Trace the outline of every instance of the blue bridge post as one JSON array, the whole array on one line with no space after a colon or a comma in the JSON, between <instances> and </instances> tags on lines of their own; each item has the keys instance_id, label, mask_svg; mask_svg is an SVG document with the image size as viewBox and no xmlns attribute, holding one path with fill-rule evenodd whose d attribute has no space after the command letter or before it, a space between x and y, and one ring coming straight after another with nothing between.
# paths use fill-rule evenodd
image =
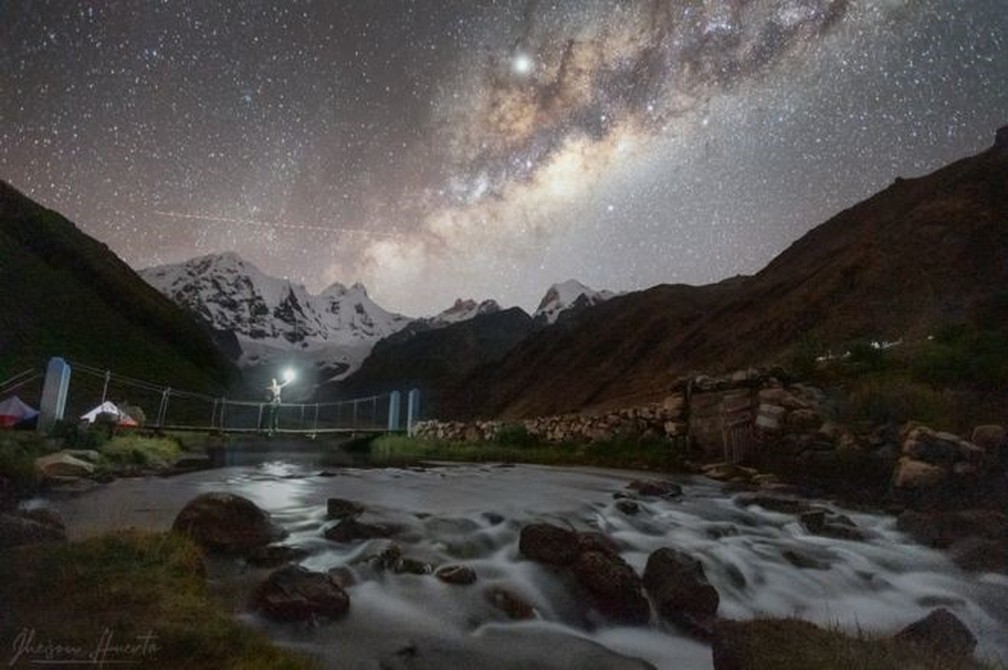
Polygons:
<instances>
[{"instance_id":1,"label":"blue bridge post","mask_svg":"<svg viewBox=\"0 0 1008 670\"><path fill-rule=\"evenodd\" d=\"M414 433L414 427L418 420L420 407L420 391L417 389L413 389L408 392L407 411L407 432L411 437Z\"/></svg>"},{"instance_id":2,"label":"blue bridge post","mask_svg":"<svg viewBox=\"0 0 1008 670\"><path fill-rule=\"evenodd\" d=\"M47 368L40 405L40 413L37 425L38 432L48 432L56 422L63 419L71 372L71 367L61 358L55 357L50 359Z\"/></svg>"},{"instance_id":3,"label":"blue bridge post","mask_svg":"<svg viewBox=\"0 0 1008 670\"><path fill-rule=\"evenodd\" d=\"M389 432L395 432L399 430L401 417L401 395L399 391L391 391L389 399L388 423L387 428Z\"/></svg>"}]
</instances>

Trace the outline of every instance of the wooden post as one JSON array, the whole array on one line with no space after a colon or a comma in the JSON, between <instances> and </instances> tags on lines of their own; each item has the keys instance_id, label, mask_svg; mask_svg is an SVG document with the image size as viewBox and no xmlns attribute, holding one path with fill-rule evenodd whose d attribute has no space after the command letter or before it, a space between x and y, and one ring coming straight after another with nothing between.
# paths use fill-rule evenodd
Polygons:
<instances>
[{"instance_id":1,"label":"wooden post","mask_svg":"<svg viewBox=\"0 0 1008 670\"><path fill-rule=\"evenodd\" d=\"M111 375L110 371L106 370L104 376L104 380L103 387L100 404L102 404L106 401L107 397L107 391Z\"/></svg>"},{"instance_id":2,"label":"wooden post","mask_svg":"<svg viewBox=\"0 0 1008 670\"><path fill-rule=\"evenodd\" d=\"M170 387L163 389L162 397L157 420L157 427L162 429L165 424L167 409L171 390Z\"/></svg>"}]
</instances>

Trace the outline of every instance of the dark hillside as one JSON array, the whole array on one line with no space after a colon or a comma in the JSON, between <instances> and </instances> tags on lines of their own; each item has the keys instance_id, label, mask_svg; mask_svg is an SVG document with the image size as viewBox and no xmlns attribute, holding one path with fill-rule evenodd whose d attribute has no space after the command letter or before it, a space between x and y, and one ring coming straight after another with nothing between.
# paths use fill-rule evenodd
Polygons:
<instances>
[{"instance_id":1,"label":"dark hillside","mask_svg":"<svg viewBox=\"0 0 1008 670\"><path fill-rule=\"evenodd\" d=\"M1003 329L1008 323L1008 312L997 307L1008 303L1008 128L1000 130L994 148L916 179L900 179L879 194L843 212L803 236L756 275L706 287L662 286L620 297L585 311L570 323L543 330L516 347L498 363L473 373L444 404L455 415L522 417L659 400L675 377L691 370L725 371L741 367L779 362L800 346L824 352L861 340L921 341L949 327L984 322L984 328Z\"/></svg>"},{"instance_id":2,"label":"dark hillside","mask_svg":"<svg viewBox=\"0 0 1008 670\"><path fill-rule=\"evenodd\" d=\"M237 371L215 347L208 334L185 312L155 291L103 244L86 235L64 217L37 204L5 182L0 182L0 333L0 379L32 367L42 367L50 356L58 355L121 374L190 390L221 391L237 380Z\"/></svg>"}]
</instances>

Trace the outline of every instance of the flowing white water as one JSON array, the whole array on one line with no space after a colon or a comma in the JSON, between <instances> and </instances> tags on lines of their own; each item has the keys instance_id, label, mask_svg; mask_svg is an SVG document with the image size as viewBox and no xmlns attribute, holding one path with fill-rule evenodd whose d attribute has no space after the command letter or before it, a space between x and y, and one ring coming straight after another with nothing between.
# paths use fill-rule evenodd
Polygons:
<instances>
[{"instance_id":1,"label":"flowing white water","mask_svg":"<svg viewBox=\"0 0 1008 670\"><path fill-rule=\"evenodd\" d=\"M319 657L327 668L410 668L649 667L638 658L659 668L711 668L710 648L659 622L647 627L612 626L595 616L566 573L521 558L516 547L523 524L539 519L581 530L598 530L615 539L624 558L641 574L650 552L667 545L699 558L721 596L719 615L724 617L793 616L845 628L893 632L942 605L958 615L979 638L978 656L1008 660L1008 578L964 573L939 552L918 546L896 530L893 517L846 512L871 538L863 543L809 535L793 516L739 505L715 483L702 478L679 478L686 494L678 501L642 499L640 513L631 517L616 510L612 493L623 489L636 474L610 470L529 466L447 465L425 469L338 469L332 477L315 476L319 469L285 460L202 472L168 479L120 480L85 494L50 501L62 512L74 536L127 526L166 530L185 502L204 491L227 490L248 497L268 511L291 533L285 543L310 550L302 565L314 570L342 569L352 575L350 615L339 621L318 626L270 623L247 611L240 615L281 642ZM395 524L401 529L393 539L339 544L322 538L328 496L363 502L368 511L361 520ZM393 540L405 556L438 565L465 564L476 570L479 580L471 586L446 585L431 575L394 574L377 570L365 558L380 553ZM211 568L212 578L243 596L268 572L224 561ZM534 606L536 619L514 623L485 599L486 588L502 586ZM798 569L783 556L788 550L817 565L817 569Z\"/></svg>"}]
</instances>

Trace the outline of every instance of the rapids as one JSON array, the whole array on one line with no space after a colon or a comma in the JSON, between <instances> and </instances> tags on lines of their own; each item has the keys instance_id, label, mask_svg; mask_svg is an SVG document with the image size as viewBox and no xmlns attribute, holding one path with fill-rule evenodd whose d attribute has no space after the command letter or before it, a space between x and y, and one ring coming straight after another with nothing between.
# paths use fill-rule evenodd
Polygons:
<instances>
[{"instance_id":1,"label":"rapids","mask_svg":"<svg viewBox=\"0 0 1008 670\"><path fill-rule=\"evenodd\" d=\"M793 515L740 506L715 482L699 477L675 478L685 489L681 500L640 499L640 513L630 517L616 509L612 495L633 479L655 474L586 468L444 464L423 468L339 468L319 477L320 465L285 455L277 460L165 478L123 479L78 495L54 495L47 501L64 516L72 538L128 526L164 531L187 501L202 492L221 489L246 496L265 509L291 533L285 543L311 550L301 564L318 571L338 569L350 580L351 611L345 619L320 625L276 624L247 610L248 593L268 572L235 561L215 560L208 567L213 588L232 598L239 617L286 645L318 657L327 668L638 668L711 668L710 647L654 620L649 627L613 626L598 618L574 588L570 576L520 557L517 547L520 528L533 519L602 532L616 540L625 559L641 574L650 552L667 545L699 557L721 597L719 616L743 619L761 615L798 617L851 630L893 632L942 605L952 611L978 636L978 657L1008 660L1008 578L964 573L940 552L921 547L896 530L893 516L843 511L871 535L867 542L833 540L808 534ZM383 551L390 539L338 544L321 537L329 496L362 502L368 510L361 520L396 524L401 530L394 539L405 556L438 565L460 562L475 569L479 579L471 586L447 585L431 575L395 574L376 570L366 559ZM512 623L482 596L489 586L502 586L534 605L536 619ZM797 568L783 556L789 550L816 568Z\"/></svg>"}]
</instances>

